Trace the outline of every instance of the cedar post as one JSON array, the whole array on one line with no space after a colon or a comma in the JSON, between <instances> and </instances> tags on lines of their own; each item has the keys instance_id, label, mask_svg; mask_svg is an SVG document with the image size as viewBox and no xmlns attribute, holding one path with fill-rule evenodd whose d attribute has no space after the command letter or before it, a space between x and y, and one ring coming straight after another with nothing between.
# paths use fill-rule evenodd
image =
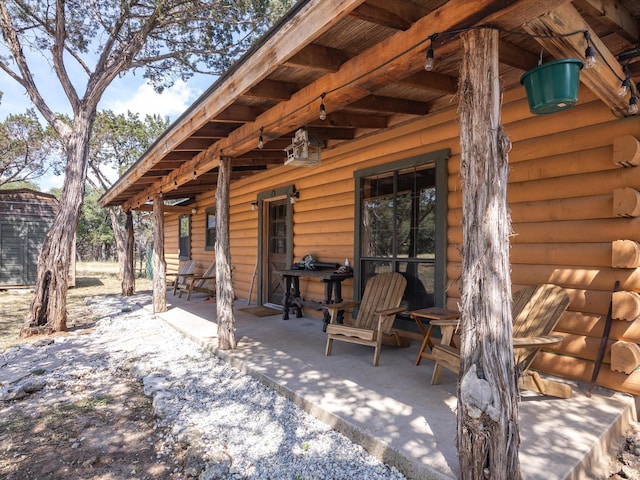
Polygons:
<instances>
[{"instance_id":1,"label":"cedar post","mask_svg":"<svg viewBox=\"0 0 640 480\"><path fill-rule=\"evenodd\" d=\"M232 161L230 157L220 157L216 194L216 242L215 247L216 269L216 301L219 348L223 350L235 349L237 345L235 335L235 320L233 312L233 306L234 294L231 275L229 229L229 210L230 182L232 170Z\"/></svg>"},{"instance_id":2,"label":"cedar post","mask_svg":"<svg viewBox=\"0 0 640 480\"><path fill-rule=\"evenodd\" d=\"M461 362L458 389L457 442L462 479L520 480L521 476L518 455L519 440L517 375L515 371L512 339L511 286L509 256L509 239L511 224L507 206L508 152L510 144L501 126L498 57L499 36L497 30L481 29L461 34L464 51L458 90L460 105L461 170L463 202L463 247L461 311Z\"/></svg>"},{"instance_id":3,"label":"cedar post","mask_svg":"<svg viewBox=\"0 0 640 480\"><path fill-rule=\"evenodd\" d=\"M153 309L154 313L159 313L167 311L166 300L166 263L164 255L164 203L160 193L153 196L153 219L154 229L152 258L153 280Z\"/></svg>"},{"instance_id":4,"label":"cedar post","mask_svg":"<svg viewBox=\"0 0 640 480\"><path fill-rule=\"evenodd\" d=\"M122 296L132 296L135 292L135 281L134 258L134 238L133 215L130 209L125 212L125 256L123 268L122 287Z\"/></svg>"}]
</instances>

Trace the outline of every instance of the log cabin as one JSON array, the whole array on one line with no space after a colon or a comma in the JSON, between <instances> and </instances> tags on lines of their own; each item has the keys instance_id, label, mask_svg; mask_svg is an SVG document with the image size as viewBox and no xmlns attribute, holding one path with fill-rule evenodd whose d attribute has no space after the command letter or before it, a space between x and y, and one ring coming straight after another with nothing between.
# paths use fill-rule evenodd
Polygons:
<instances>
[{"instance_id":1,"label":"log cabin","mask_svg":"<svg viewBox=\"0 0 640 480\"><path fill-rule=\"evenodd\" d=\"M223 159L230 159L229 242L235 295L265 305L282 305L283 289L279 271L310 255L322 262L342 264L348 259L355 274L341 286L344 298L358 298L371 275L384 270L401 271L409 281L405 298L409 310L430 306L457 308L461 296L462 194L458 100L466 87L458 84L463 51L459 33L479 27L498 31L502 126L510 142L507 199L511 217L510 255L512 291L538 283L554 283L568 290L572 302L555 329L564 341L539 353L532 367L548 374L589 382L611 305L611 327L598 385L634 394L640 393L640 153L640 119L637 115L640 57L638 24L640 1L546 0L495 1L431 0L302 0L184 113L168 129L101 199L102 206L120 206L123 210L150 209L153 202L163 202L164 257L169 272L175 272L183 260L196 259L203 270L214 259L217 179ZM320 303L324 298L324 283L311 279L300 282L304 300ZM545 65L567 64L579 66L534 82L527 79ZM580 81L571 89L547 93L567 77ZM307 308L306 315L322 315Z\"/></svg>"}]
</instances>

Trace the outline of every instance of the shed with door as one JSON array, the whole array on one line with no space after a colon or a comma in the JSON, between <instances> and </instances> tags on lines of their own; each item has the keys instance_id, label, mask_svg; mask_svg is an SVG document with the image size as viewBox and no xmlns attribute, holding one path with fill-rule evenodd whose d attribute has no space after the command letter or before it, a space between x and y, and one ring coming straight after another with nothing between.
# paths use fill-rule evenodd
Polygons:
<instances>
[{"instance_id":1,"label":"shed with door","mask_svg":"<svg viewBox=\"0 0 640 480\"><path fill-rule=\"evenodd\" d=\"M0 287L20 287L34 285L36 280L38 258L45 239L58 211L58 201L53 195L28 189L0 190ZM74 284L73 268L70 277L70 285Z\"/></svg>"}]
</instances>

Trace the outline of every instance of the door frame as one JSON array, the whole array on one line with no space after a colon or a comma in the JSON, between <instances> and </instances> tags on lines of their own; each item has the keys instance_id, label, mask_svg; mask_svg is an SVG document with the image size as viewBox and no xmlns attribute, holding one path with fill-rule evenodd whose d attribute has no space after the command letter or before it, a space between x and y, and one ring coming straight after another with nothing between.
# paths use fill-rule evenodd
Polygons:
<instances>
[{"instance_id":1,"label":"door frame","mask_svg":"<svg viewBox=\"0 0 640 480\"><path fill-rule=\"evenodd\" d=\"M292 198L295 191L295 185L291 185L262 192L257 195L258 217L258 241L257 264L257 279L259 279L257 287L257 304L261 306L265 304L265 285L268 289L268 269L264 267L266 265L264 256L265 242L265 222L269 220L266 215L268 211L268 203L275 200L280 200L284 198ZM293 206L291 202L286 202L286 209L287 227L286 248L287 268L291 267L293 260Z\"/></svg>"}]
</instances>

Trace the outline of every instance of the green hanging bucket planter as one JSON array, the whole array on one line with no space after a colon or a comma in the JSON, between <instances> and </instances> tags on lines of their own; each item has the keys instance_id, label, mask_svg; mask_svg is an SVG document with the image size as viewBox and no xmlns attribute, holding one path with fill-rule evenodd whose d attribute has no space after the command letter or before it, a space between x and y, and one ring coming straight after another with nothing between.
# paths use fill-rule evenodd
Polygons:
<instances>
[{"instance_id":1,"label":"green hanging bucket planter","mask_svg":"<svg viewBox=\"0 0 640 480\"><path fill-rule=\"evenodd\" d=\"M530 111L535 114L548 114L558 112L573 106L578 100L579 72L583 66L582 60L572 58L557 60L542 64L523 74L519 82L524 85L528 100Z\"/></svg>"}]
</instances>

